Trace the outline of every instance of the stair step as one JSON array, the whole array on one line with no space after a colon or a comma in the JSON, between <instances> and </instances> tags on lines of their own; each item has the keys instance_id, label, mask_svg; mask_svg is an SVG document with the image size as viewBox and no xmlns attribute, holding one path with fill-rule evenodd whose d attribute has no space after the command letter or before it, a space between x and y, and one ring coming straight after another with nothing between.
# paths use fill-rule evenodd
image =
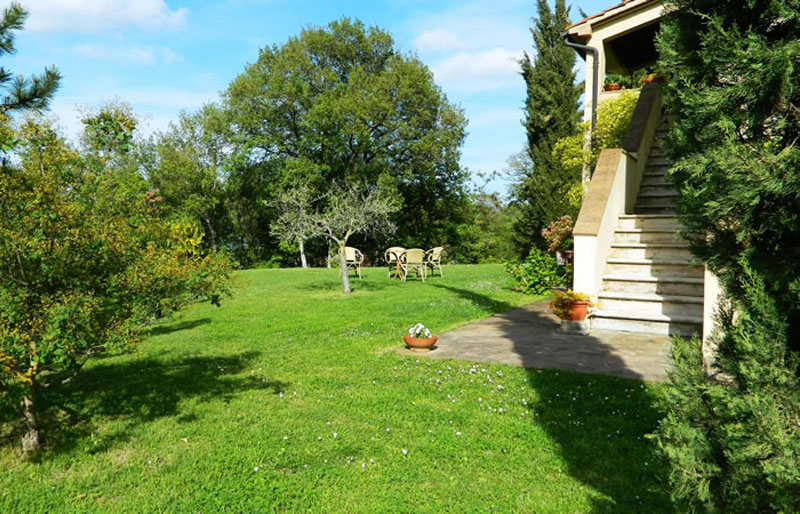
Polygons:
<instances>
[{"instance_id":1,"label":"stair step","mask_svg":"<svg viewBox=\"0 0 800 514\"><path fill-rule=\"evenodd\" d=\"M632 214L620 215L618 219L618 228L623 230L628 229L640 229L644 230L659 229L665 229L676 230L680 227L677 218L674 214L665 214Z\"/></svg>"},{"instance_id":2,"label":"stair step","mask_svg":"<svg viewBox=\"0 0 800 514\"><path fill-rule=\"evenodd\" d=\"M663 180L663 177L647 177L643 176L643 179L641 185L640 194L652 192L671 191L675 191L672 184Z\"/></svg>"},{"instance_id":3,"label":"stair step","mask_svg":"<svg viewBox=\"0 0 800 514\"><path fill-rule=\"evenodd\" d=\"M651 315L682 316L687 317L698 316L702 317L703 297L699 296L665 295L640 293L612 292L603 291L598 295L599 303L603 310L610 312L627 314L634 313L641 315Z\"/></svg>"},{"instance_id":4,"label":"stair step","mask_svg":"<svg viewBox=\"0 0 800 514\"><path fill-rule=\"evenodd\" d=\"M649 157L647 162L647 166L664 166L668 167L672 165L672 163L664 157L658 156Z\"/></svg>"},{"instance_id":5,"label":"stair step","mask_svg":"<svg viewBox=\"0 0 800 514\"><path fill-rule=\"evenodd\" d=\"M687 337L694 333L702 334L702 319L695 316L636 315L631 314L623 315L598 310L594 312L591 323L592 329L624 331L668 335L679 335Z\"/></svg>"},{"instance_id":6,"label":"stair step","mask_svg":"<svg viewBox=\"0 0 800 514\"><path fill-rule=\"evenodd\" d=\"M672 259L676 260L681 259L688 261L692 258L688 248L688 244L679 242L673 242L669 243L612 243L610 257L615 258L640 259L657 258Z\"/></svg>"},{"instance_id":7,"label":"stair step","mask_svg":"<svg viewBox=\"0 0 800 514\"><path fill-rule=\"evenodd\" d=\"M671 303L703 305L703 296L673 295L646 294L636 293L612 292L602 291L598 296L599 300L605 299L610 300L644 302L655 304Z\"/></svg>"},{"instance_id":8,"label":"stair step","mask_svg":"<svg viewBox=\"0 0 800 514\"><path fill-rule=\"evenodd\" d=\"M657 259L653 258L645 259L634 259L628 258L608 257L607 262L606 273L610 275L625 275L634 278L645 277L682 276L688 278L702 278L704 275L704 266L691 260L683 259Z\"/></svg>"},{"instance_id":9,"label":"stair step","mask_svg":"<svg viewBox=\"0 0 800 514\"><path fill-rule=\"evenodd\" d=\"M667 229L652 229L648 230L638 229L616 229L615 232L613 242L618 243L659 243L680 242L682 241L676 229L665 228Z\"/></svg>"},{"instance_id":10,"label":"stair step","mask_svg":"<svg viewBox=\"0 0 800 514\"><path fill-rule=\"evenodd\" d=\"M626 275L603 275L602 280L603 291L630 294L647 294L687 296L702 296L704 291L704 278L697 278L685 277L680 275L656 277L638 277Z\"/></svg>"},{"instance_id":11,"label":"stair step","mask_svg":"<svg viewBox=\"0 0 800 514\"><path fill-rule=\"evenodd\" d=\"M647 199L652 198L676 198L679 196L677 192L673 190L667 190L663 191L655 191L644 193L640 193L637 198L643 198Z\"/></svg>"},{"instance_id":12,"label":"stair step","mask_svg":"<svg viewBox=\"0 0 800 514\"><path fill-rule=\"evenodd\" d=\"M639 206L635 209L637 213L646 214L661 214L676 213L675 205L652 205L650 206Z\"/></svg>"}]
</instances>

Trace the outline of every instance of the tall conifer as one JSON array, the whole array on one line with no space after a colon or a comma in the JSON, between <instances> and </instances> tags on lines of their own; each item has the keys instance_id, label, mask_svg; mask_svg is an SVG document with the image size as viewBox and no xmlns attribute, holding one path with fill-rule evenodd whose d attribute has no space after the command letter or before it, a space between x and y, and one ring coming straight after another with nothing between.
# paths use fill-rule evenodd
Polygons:
<instances>
[{"instance_id":1,"label":"tall conifer","mask_svg":"<svg viewBox=\"0 0 800 514\"><path fill-rule=\"evenodd\" d=\"M668 141L675 164L668 175L680 192L678 207L693 251L719 276L736 316L728 308L721 317L722 331L712 377L705 374L699 341L675 341L673 356L676 369L666 395L666 415L656 437L670 464L674 498L685 511L705 509L723 512L800 512L800 381L798 377L800 338L800 101L800 3L796 0L670 0L658 41L661 68L671 74L665 86L667 107L679 117Z\"/></svg>"},{"instance_id":2,"label":"tall conifer","mask_svg":"<svg viewBox=\"0 0 800 514\"><path fill-rule=\"evenodd\" d=\"M567 188L581 178L567 172L552 155L553 147L558 140L577 131L580 118L579 107L580 87L575 84L575 52L564 44L561 34L569 23L568 10L564 0L555 0L555 9L551 10L547 0L537 0L537 17L533 19L534 25L531 29L535 54L532 58L527 52L520 61L521 73L527 87L524 125L527 132L527 166L520 173L519 180L514 189L514 198L521 208L522 216L517 225L518 248L525 253L532 245L541 243L540 231L549 223L565 214L575 215L566 198Z\"/></svg>"}]
</instances>

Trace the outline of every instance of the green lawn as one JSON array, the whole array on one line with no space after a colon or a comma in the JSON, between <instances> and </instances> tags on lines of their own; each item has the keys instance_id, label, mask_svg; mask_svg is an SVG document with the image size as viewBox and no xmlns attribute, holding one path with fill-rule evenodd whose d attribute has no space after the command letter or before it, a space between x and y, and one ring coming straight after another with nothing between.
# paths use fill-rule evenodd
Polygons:
<instances>
[{"instance_id":1,"label":"green lawn","mask_svg":"<svg viewBox=\"0 0 800 514\"><path fill-rule=\"evenodd\" d=\"M390 282L382 269L366 269L363 281L353 280L354 294L344 298L335 270L255 270L237 274L234 296L220 306L196 305L171 322L154 327L137 354L98 359L73 384L45 396L48 449L39 464L21 462L17 434L11 434L10 412L0 413L0 511L114 510L123 511L311 510L316 511L486 511L565 512L588 511L656 512L668 510L663 469L646 434L654 429L660 416L652 405L658 386L618 378L424 358L397 352L403 331L419 320L437 333L532 300L512 291L501 265L444 267L445 277L406 283Z\"/></svg>"}]
</instances>

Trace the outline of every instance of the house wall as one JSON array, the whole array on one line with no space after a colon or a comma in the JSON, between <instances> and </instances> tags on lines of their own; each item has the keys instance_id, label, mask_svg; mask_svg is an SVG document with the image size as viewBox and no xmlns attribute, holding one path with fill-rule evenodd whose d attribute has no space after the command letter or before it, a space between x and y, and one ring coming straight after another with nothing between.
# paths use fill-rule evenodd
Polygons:
<instances>
[{"instance_id":1,"label":"house wall","mask_svg":"<svg viewBox=\"0 0 800 514\"><path fill-rule=\"evenodd\" d=\"M608 58L605 51L605 41L621 36L645 25L655 22L663 16L665 8L660 2L654 2L646 5L631 12L625 13L607 20L600 20L595 24L589 23L590 27L589 38L581 43L592 47L598 50L599 70L599 94L598 103L619 93L602 91ZM591 71L593 63L591 55L587 53L584 104L584 120L590 120L594 107L592 103L592 95L593 79ZM587 35L585 31L580 31L581 36Z\"/></svg>"}]
</instances>

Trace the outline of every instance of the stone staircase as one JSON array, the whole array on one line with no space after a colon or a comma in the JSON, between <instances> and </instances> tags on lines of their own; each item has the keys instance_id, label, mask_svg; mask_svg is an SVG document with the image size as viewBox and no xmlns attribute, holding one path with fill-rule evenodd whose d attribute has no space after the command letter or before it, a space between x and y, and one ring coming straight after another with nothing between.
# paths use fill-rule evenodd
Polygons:
<instances>
[{"instance_id":1,"label":"stone staircase","mask_svg":"<svg viewBox=\"0 0 800 514\"><path fill-rule=\"evenodd\" d=\"M635 214L620 215L598 298L600 303L592 321L592 328L661 334L680 334L687 336L694 332L702 334L704 271L703 265L693 259L688 250L688 245L677 236L679 225L675 213L677 194L665 179L669 164L659 143L668 129L663 127L656 132L656 139L650 153L637 202Z\"/></svg>"}]
</instances>

